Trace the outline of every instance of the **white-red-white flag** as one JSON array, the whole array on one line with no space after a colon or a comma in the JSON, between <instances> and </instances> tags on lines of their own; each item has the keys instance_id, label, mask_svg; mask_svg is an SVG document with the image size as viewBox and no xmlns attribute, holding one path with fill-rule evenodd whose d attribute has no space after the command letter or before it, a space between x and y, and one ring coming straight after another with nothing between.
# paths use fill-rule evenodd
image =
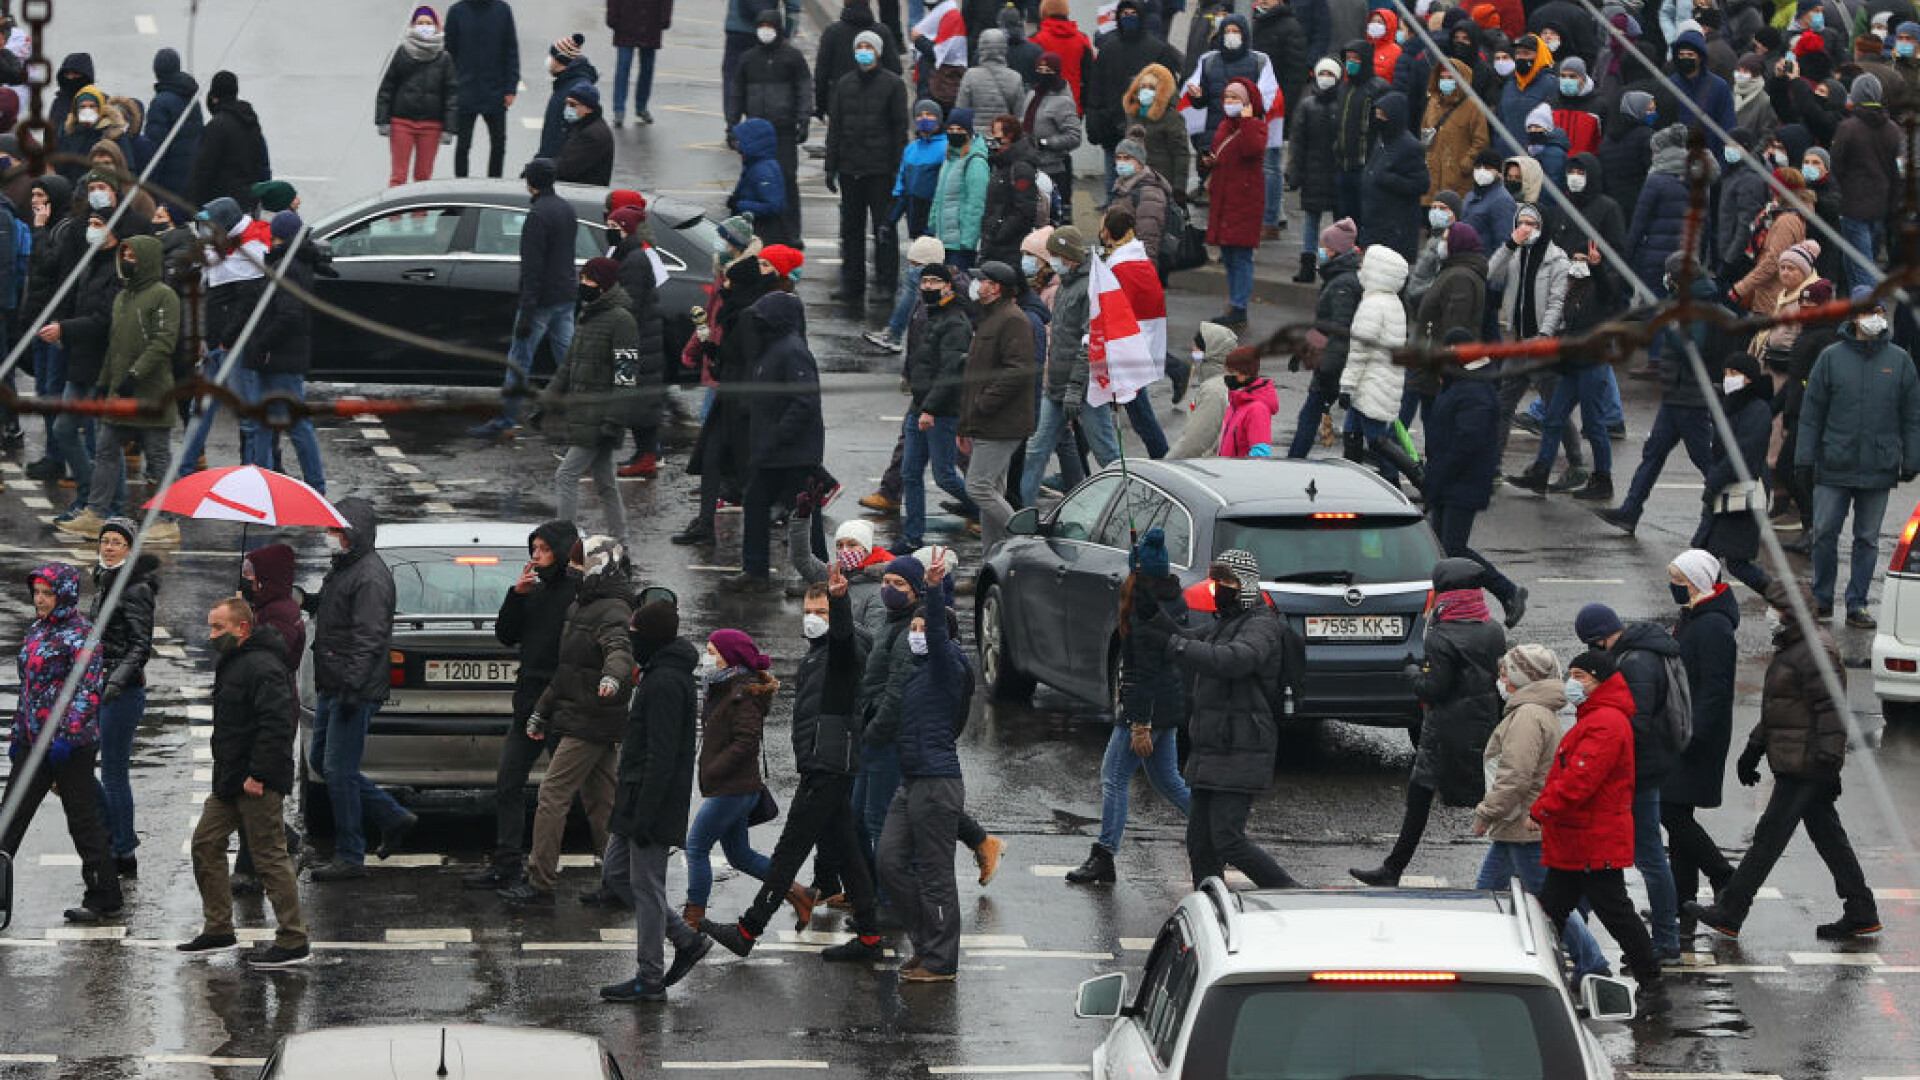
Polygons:
<instances>
[{"instance_id":1,"label":"white-red-white flag","mask_svg":"<svg viewBox=\"0 0 1920 1080\"><path fill-rule=\"evenodd\" d=\"M1147 338L1152 355L1157 358L1155 380L1164 372L1164 357L1166 349L1166 306L1165 291L1154 263L1148 256L1143 243L1136 237L1114 250L1106 259L1106 265L1113 272L1130 304L1136 321Z\"/></svg>"},{"instance_id":2,"label":"white-red-white flag","mask_svg":"<svg viewBox=\"0 0 1920 1080\"><path fill-rule=\"evenodd\" d=\"M957 0L943 0L912 27L912 34L932 40L934 63L938 66L968 66L969 58L965 23Z\"/></svg>"},{"instance_id":3,"label":"white-red-white flag","mask_svg":"<svg viewBox=\"0 0 1920 1080\"><path fill-rule=\"evenodd\" d=\"M1285 101L1269 60L1264 53L1254 49L1251 54L1258 58L1259 74L1255 82L1261 96L1268 127L1267 148L1281 148L1284 138ZM1193 104L1194 97L1202 88L1202 74L1208 61L1218 56L1218 52L1210 52L1204 55L1183 87L1178 107L1185 122L1188 135L1198 135L1203 133L1208 112L1206 107Z\"/></svg>"},{"instance_id":4,"label":"white-red-white flag","mask_svg":"<svg viewBox=\"0 0 1920 1080\"><path fill-rule=\"evenodd\" d=\"M1112 268L1095 253L1092 257L1089 284L1090 309L1088 350L1090 371L1086 397L1087 404L1094 406L1131 401L1139 391L1159 377L1164 368L1164 354L1156 356L1124 288Z\"/></svg>"}]
</instances>

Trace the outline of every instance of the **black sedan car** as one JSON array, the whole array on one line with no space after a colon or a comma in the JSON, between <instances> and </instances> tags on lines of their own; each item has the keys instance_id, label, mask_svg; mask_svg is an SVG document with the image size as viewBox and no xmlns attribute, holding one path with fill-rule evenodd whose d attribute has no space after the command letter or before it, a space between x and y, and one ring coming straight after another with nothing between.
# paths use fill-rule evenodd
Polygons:
<instances>
[{"instance_id":1,"label":"black sedan car","mask_svg":"<svg viewBox=\"0 0 1920 1080\"><path fill-rule=\"evenodd\" d=\"M976 631L982 672L995 696L1024 699L1039 682L1088 701L1112 703L1118 685L1118 591L1128 572L1131 539L1155 526L1163 528L1173 570L1186 586L1199 585L1217 552L1246 549L1258 558L1267 599L1307 642L1308 667L1303 699L1290 702L1289 719L1335 718L1379 726L1406 726L1417 736L1420 711L1402 670L1409 656L1419 658L1431 592L1430 577L1441 552L1420 511L1374 472L1341 460L1203 460L1132 462L1096 473L1045 513L1023 509L1009 523L1010 536L987 556L976 587Z\"/></svg>"},{"instance_id":2,"label":"black sedan car","mask_svg":"<svg viewBox=\"0 0 1920 1080\"><path fill-rule=\"evenodd\" d=\"M519 238L530 200L523 181L470 179L420 182L389 189L326 216L312 230L331 250L330 266L320 271L315 290L321 298L374 322L394 325L437 340L506 353L511 337L519 274ZM502 381L501 366L417 349L322 313L314 318L312 380L494 387ZM718 231L699 208L669 199L652 199L647 206L657 249L671 276L659 292L670 375L692 328L689 310L704 303ZM556 190L573 205L578 221L574 252L578 264L608 252L611 244L602 214L607 189L562 183ZM536 375L552 372L556 362L543 344L533 368Z\"/></svg>"}]
</instances>

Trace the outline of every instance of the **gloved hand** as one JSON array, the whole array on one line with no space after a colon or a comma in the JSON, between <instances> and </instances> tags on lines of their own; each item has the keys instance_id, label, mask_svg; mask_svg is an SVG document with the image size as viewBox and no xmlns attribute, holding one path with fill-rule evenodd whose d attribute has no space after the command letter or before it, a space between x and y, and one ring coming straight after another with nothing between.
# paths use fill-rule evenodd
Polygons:
<instances>
[{"instance_id":1,"label":"gloved hand","mask_svg":"<svg viewBox=\"0 0 1920 1080\"><path fill-rule=\"evenodd\" d=\"M383 138L390 137L391 129L389 124L381 123L376 125L376 130L378 135Z\"/></svg>"},{"instance_id":2,"label":"gloved hand","mask_svg":"<svg viewBox=\"0 0 1920 1080\"><path fill-rule=\"evenodd\" d=\"M104 686L101 697L102 703L111 703L121 696L124 691L124 686L116 682L110 681Z\"/></svg>"},{"instance_id":3,"label":"gloved hand","mask_svg":"<svg viewBox=\"0 0 1920 1080\"><path fill-rule=\"evenodd\" d=\"M812 494L802 491L795 496L793 507L793 515L797 518L805 520L810 517L814 508Z\"/></svg>"},{"instance_id":4,"label":"gloved hand","mask_svg":"<svg viewBox=\"0 0 1920 1080\"><path fill-rule=\"evenodd\" d=\"M1736 765L1736 776L1743 786L1751 787L1759 784L1760 776L1758 766L1764 755L1764 748L1750 745L1741 754Z\"/></svg>"},{"instance_id":5,"label":"gloved hand","mask_svg":"<svg viewBox=\"0 0 1920 1080\"><path fill-rule=\"evenodd\" d=\"M450 131L443 131L440 137L440 145L445 146L449 146L453 144L455 140L454 134Z\"/></svg>"},{"instance_id":6,"label":"gloved hand","mask_svg":"<svg viewBox=\"0 0 1920 1080\"><path fill-rule=\"evenodd\" d=\"M527 313L523 312L516 317L513 333L514 340L524 340L530 337L532 333L532 319Z\"/></svg>"},{"instance_id":7,"label":"gloved hand","mask_svg":"<svg viewBox=\"0 0 1920 1080\"><path fill-rule=\"evenodd\" d=\"M839 194L839 185L836 173L827 172L824 179L826 189L831 193Z\"/></svg>"},{"instance_id":8,"label":"gloved hand","mask_svg":"<svg viewBox=\"0 0 1920 1080\"><path fill-rule=\"evenodd\" d=\"M619 680L611 676L603 676L600 680L598 686L598 696L604 699L612 697L619 691L620 684Z\"/></svg>"},{"instance_id":9,"label":"gloved hand","mask_svg":"<svg viewBox=\"0 0 1920 1080\"><path fill-rule=\"evenodd\" d=\"M71 756L73 748L64 739L57 737L50 744L47 762L50 766L58 767L65 764Z\"/></svg>"},{"instance_id":10,"label":"gloved hand","mask_svg":"<svg viewBox=\"0 0 1920 1080\"><path fill-rule=\"evenodd\" d=\"M1287 370L1291 373L1298 373L1302 368L1302 363L1298 353L1294 353L1289 356Z\"/></svg>"},{"instance_id":11,"label":"gloved hand","mask_svg":"<svg viewBox=\"0 0 1920 1080\"><path fill-rule=\"evenodd\" d=\"M528 716L525 726L525 732L530 739L542 740L546 737L547 721L541 714L535 712Z\"/></svg>"},{"instance_id":12,"label":"gloved hand","mask_svg":"<svg viewBox=\"0 0 1920 1080\"><path fill-rule=\"evenodd\" d=\"M131 375L120 381L114 388L114 396L125 398L136 397L137 382Z\"/></svg>"},{"instance_id":13,"label":"gloved hand","mask_svg":"<svg viewBox=\"0 0 1920 1080\"><path fill-rule=\"evenodd\" d=\"M1340 392L1336 398L1336 402L1339 407L1345 410L1350 410L1352 407L1351 395L1346 392Z\"/></svg>"}]
</instances>

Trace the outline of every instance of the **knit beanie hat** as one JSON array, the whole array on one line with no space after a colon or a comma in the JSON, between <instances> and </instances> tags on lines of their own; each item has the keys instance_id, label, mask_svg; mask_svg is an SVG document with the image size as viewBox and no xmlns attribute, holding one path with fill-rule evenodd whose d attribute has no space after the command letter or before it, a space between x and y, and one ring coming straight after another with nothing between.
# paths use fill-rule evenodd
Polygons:
<instances>
[{"instance_id":1,"label":"knit beanie hat","mask_svg":"<svg viewBox=\"0 0 1920 1080\"><path fill-rule=\"evenodd\" d=\"M580 58L586 40L584 34L575 33L556 40L550 49L550 55L564 64Z\"/></svg>"},{"instance_id":2,"label":"knit beanie hat","mask_svg":"<svg viewBox=\"0 0 1920 1080\"><path fill-rule=\"evenodd\" d=\"M925 588L925 565L918 559L911 556L898 556L887 565L886 573L904 578L916 594L923 592Z\"/></svg>"},{"instance_id":3,"label":"knit beanie hat","mask_svg":"<svg viewBox=\"0 0 1920 1080\"><path fill-rule=\"evenodd\" d=\"M600 93L594 84L583 80L574 84L567 92L567 98L572 100L592 110L599 110L601 102Z\"/></svg>"},{"instance_id":4,"label":"knit beanie hat","mask_svg":"<svg viewBox=\"0 0 1920 1080\"><path fill-rule=\"evenodd\" d=\"M208 98L214 101L231 101L238 97L237 77L230 71L222 70L215 73L209 83Z\"/></svg>"},{"instance_id":5,"label":"knit beanie hat","mask_svg":"<svg viewBox=\"0 0 1920 1080\"><path fill-rule=\"evenodd\" d=\"M936 120L945 118L944 108L936 100L923 98L915 102L912 117L917 118L924 115L932 115Z\"/></svg>"},{"instance_id":6,"label":"knit beanie hat","mask_svg":"<svg viewBox=\"0 0 1920 1080\"><path fill-rule=\"evenodd\" d=\"M101 535L111 532L119 533L131 546L138 530L137 524L129 518L122 516L116 516L108 519L101 525Z\"/></svg>"},{"instance_id":7,"label":"knit beanie hat","mask_svg":"<svg viewBox=\"0 0 1920 1080\"><path fill-rule=\"evenodd\" d=\"M956 107L949 112L944 125L948 128L958 127L969 133L975 131L975 115L973 109L965 107Z\"/></svg>"},{"instance_id":8,"label":"knit beanie hat","mask_svg":"<svg viewBox=\"0 0 1920 1080\"><path fill-rule=\"evenodd\" d=\"M303 221L296 211L282 210L272 218L270 226L271 235L276 240L290 241L299 234L303 227Z\"/></svg>"},{"instance_id":9,"label":"knit beanie hat","mask_svg":"<svg viewBox=\"0 0 1920 1080\"><path fill-rule=\"evenodd\" d=\"M237 202L231 197L221 196L206 204L203 213L208 221L223 232L231 233L245 217Z\"/></svg>"},{"instance_id":10,"label":"knit beanie hat","mask_svg":"<svg viewBox=\"0 0 1920 1080\"><path fill-rule=\"evenodd\" d=\"M914 238L907 251L907 262L921 267L945 263L946 254L943 242L931 234Z\"/></svg>"},{"instance_id":11,"label":"knit beanie hat","mask_svg":"<svg viewBox=\"0 0 1920 1080\"><path fill-rule=\"evenodd\" d=\"M1583 59L1577 56L1571 56L1560 61L1559 68L1561 74L1567 76L1575 76L1584 80L1588 75L1586 63Z\"/></svg>"},{"instance_id":12,"label":"knit beanie hat","mask_svg":"<svg viewBox=\"0 0 1920 1080\"><path fill-rule=\"evenodd\" d=\"M1484 250L1476 229L1464 221L1457 221L1449 227L1446 236L1446 241L1449 254L1468 252L1480 252Z\"/></svg>"},{"instance_id":13,"label":"knit beanie hat","mask_svg":"<svg viewBox=\"0 0 1920 1080\"><path fill-rule=\"evenodd\" d=\"M1618 671L1615 662L1607 652L1596 649L1590 649L1575 657L1568 665L1568 671L1581 670L1602 683Z\"/></svg>"},{"instance_id":14,"label":"knit beanie hat","mask_svg":"<svg viewBox=\"0 0 1920 1080\"><path fill-rule=\"evenodd\" d=\"M1170 572L1170 559L1166 547L1164 529L1156 526L1150 529L1136 546L1130 559L1131 569L1144 576L1166 577Z\"/></svg>"},{"instance_id":15,"label":"knit beanie hat","mask_svg":"<svg viewBox=\"0 0 1920 1080\"><path fill-rule=\"evenodd\" d=\"M764 247L760 254L774 269L780 276L791 278L794 271L804 263L804 254L791 246L775 244Z\"/></svg>"},{"instance_id":16,"label":"knit beanie hat","mask_svg":"<svg viewBox=\"0 0 1920 1080\"><path fill-rule=\"evenodd\" d=\"M636 206L625 206L613 211L609 216L609 222L626 234L634 234L647 219L646 211Z\"/></svg>"},{"instance_id":17,"label":"knit beanie hat","mask_svg":"<svg viewBox=\"0 0 1920 1080\"><path fill-rule=\"evenodd\" d=\"M722 237L729 246L737 250L743 250L751 244L754 238L754 222L751 213L742 213L726 218L719 223L718 229Z\"/></svg>"},{"instance_id":18,"label":"knit beanie hat","mask_svg":"<svg viewBox=\"0 0 1920 1080\"><path fill-rule=\"evenodd\" d=\"M1435 195L1433 202L1443 204L1449 211L1457 223L1465 216L1464 207L1464 202L1458 194L1450 190L1442 190Z\"/></svg>"},{"instance_id":19,"label":"knit beanie hat","mask_svg":"<svg viewBox=\"0 0 1920 1080\"><path fill-rule=\"evenodd\" d=\"M864 46L877 54L881 53L883 46L883 41L879 35L870 30L863 30L853 39L853 48L857 50Z\"/></svg>"},{"instance_id":20,"label":"knit beanie hat","mask_svg":"<svg viewBox=\"0 0 1920 1080\"><path fill-rule=\"evenodd\" d=\"M1260 573L1257 560L1251 553L1242 549L1230 549L1222 552L1213 559L1213 565L1223 566L1233 571L1239 583L1240 600L1245 608L1253 609L1261 600Z\"/></svg>"},{"instance_id":21,"label":"knit beanie hat","mask_svg":"<svg viewBox=\"0 0 1920 1080\"><path fill-rule=\"evenodd\" d=\"M618 282L620 264L615 260L606 256L599 256L587 261L584 265L581 272L584 278L603 289L613 288Z\"/></svg>"},{"instance_id":22,"label":"knit beanie hat","mask_svg":"<svg viewBox=\"0 0 1920 1080\"><path fill-rule=\"evenodd\" d=\"M1706 551L1697 548L1684 551L1674 558L1669 568L1677 571L1697 589L1703 592L1711 592L1719 580L1721 564L1718 558Z\"/></svg>"},{"instance_id":23,"label":"knit beanie hat","mask_svg":"<svg viewBox=\"0 0 1920 1080\"><path fill-rule=\"evenodd\" d=\"M521 176L534 190L549 190L557 179L557 169L553 160L543 157L535 157L523 169Z\"/></svg>"},{"instance_id":24,"label":"knit beanie hat","mask_svg":"<svg viewBox=\"0 0 1920 1080\"><path fill-rule=\"evenodd\" d=\"M1084 236L1077 226L1067 225L1056 228L1047 240L1047 249L1049 253L1075 263L1085 263L1089 254Z\"/></svg>"},{"instance_id":25,"label":"knit beanie hat","mask_svg":"<svg viewBox=\"0 0 1920 1080\"><path fill-rule=\"evenodd\" d=\"M850 539L857 543L862 550L869 551L873 549L876 537L875 530L872 524L860 518L850 518L839 525L834 534L834 542Z\"/></svg>"},{"instance_id":26,"label":"knit beanie hat","mask_svg":"<svg viewBox=\"0 0 1920 1080\"><path fill-rule=\"evenodd\" d=\"M744 631L733 629L723 629L712 632L708 638L708 643L713 646L720 655L722 662L730 667L761 671L771 668L771 658L760 652L752 637Z\"/></svg>"},{"instance_id":27,"label":"knit beanie hat","mask_svg":"<svg viewBox=\"0 0 1920 1080\"><path fill-rule=\"evenodd\" d=\"M1821 305L1833 301L1835 289L1832 281L1824 278L1818 278L1806 283L1801 290L1800 297L1802 304Z\"/></svg>"},{"instance_id":28,"label":"knit beanie hat","mask_svg":"<svg viewBox=\"0 0 1920 1080\"><path fill-rule=\"evenodd\" d=\"M1524 644L1511 649L1500 659L1499 670L1513 688L1517 689L1537 681L1560 682L1563 677L1557 655L1550 649L1540 644Z\"/></svg>"},{"instance_id":29,"label":"knit beanie hat","mask_svg":"<svg viewBox=\"0 0 1920 1080\"><path fill-rule=\"evenodd\" d=\"M252 185L251 192L262 208L275 213L290 209L298 194L293 185L283 180L269 180Z\"/></svg>"},{"instance_id":30,"label":"knit beanie hat","mask_svg":"<svg viewBox=\"0 0 1920 1080\"><path fill-rule=\"evenodd\" d=\"M644 211L647 205L647 200L641 192L629 189L617 189L607 195L606 202L608 213L629 206L635 207Z\"/></svg>"},{"instance_id":31,"label":"knit beanie hat","mask_svg":"<svg viewBox=\"0 0 1920 1080\"><path fill-rule=\"evenodd\" d=\"M1623 629L1623 624L1612 608L1604 604L1595 602L1583 606L1577 614L1574 626L1576 636L1581 642L1591 645L1606 638Z\"/></svg>"},{"instance_id":32,"label":"knit beanie hat","mask_svg":"<svg viewBox=\"0 0 1920 1080\"><path fill-rule=\"evenodd\" d=\"M1809 238L1791 246L1780 255L1780 263L1792 263L1800 269L1805 277L1813 277L1815 265L1820 255L1821 246L1817 240Z\"/></svg>"},{"instance_id":33,"label":"knit beanie hat","mask_svg":"<svg viewBox=\"0 0 1920 1080\"><path fill-rule=\"evenodd\" d=\"M408 21L410 25L415 22L423 15L431 19L437 28L441 26L441 19L435 10L431 6L421 5L414 10Z\"/></svg>"},{"instance_id":34,"label":"knit beanie hat","mask_svg":"<svg viewBox=\"0 0 1920 1080\"><path fill-rule=\"evenodd\" d=\"M1320 232L1319 245L1331 256L1339 256L1353 252L1357 246L1357 225L1352 219L1343 217L1328 226Z\"/></svg>"},{"instance_id":35,"label":"knit beanie hat","mask_svg":"<svg viewBox=\"0 0 1920 1080\"><path fill-rule=\"evenodd\" d=\"M1807 148L1803 154L1803 158L1809 156L1819 159L1824 175L1831 177L1831 154L1826 148L1815 145Z\"/></svg>"},{"instance_id":36,"label":"knit beanie hat","mask_svg":"<svg viewBox=\"0 0 1920 1080\"><path fill-rule=\"evenodd\" d=\"M1527 115L1525 125L1527 129L1540 128L1550 131L1556 130L1552 108L1544 102L1535 106Z\"/></svg>"},{"instance_id":37,"label":"knit beanie hat","mask_svg":"<svg viewBox=\"0 0 1920 1080\"><path fill-rule=\"evenodd\" d=\"M1123 155L1143 163L1148 160L1147 153L1143 145L1138 141L1132 138L1126 138L1117 144L1114 151L1117 157Z\"/></svg>"},{"instance_id":38,"label":"knit beanie hat","mask_svg":"<svg viewBox=\"0 0 1920 1080\"><path fill-rule=\"evenodd\" d=\"M671 641L678 633L678 614L676 606L663 600L655 600L644 604L636 611L631 624L632 630L641 643L652 648L657 648Z\"/></svg>"}]
</instances>

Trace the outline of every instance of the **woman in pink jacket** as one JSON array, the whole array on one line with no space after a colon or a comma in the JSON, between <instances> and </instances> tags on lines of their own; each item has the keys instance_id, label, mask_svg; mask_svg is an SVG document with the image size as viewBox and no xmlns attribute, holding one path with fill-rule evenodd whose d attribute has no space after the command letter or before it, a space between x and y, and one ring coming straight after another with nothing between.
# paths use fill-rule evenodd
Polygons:
<instances>
[{"instance_id":1,"label":"woman in pink jacket","mask_svg":"<svg viewBox=\"0 0 1920 1080\"><path fill-rule=\"evenodd\" d=\"M1277 391L1273 383L1259 374L1260 356L1254 348L1242 346L1229 353L1225 362L1225 381L1228 392L1228 406L1216 455L1223 458L1271 457L1272 423L1279 406Z\"/></svg>"}]
</instances>

